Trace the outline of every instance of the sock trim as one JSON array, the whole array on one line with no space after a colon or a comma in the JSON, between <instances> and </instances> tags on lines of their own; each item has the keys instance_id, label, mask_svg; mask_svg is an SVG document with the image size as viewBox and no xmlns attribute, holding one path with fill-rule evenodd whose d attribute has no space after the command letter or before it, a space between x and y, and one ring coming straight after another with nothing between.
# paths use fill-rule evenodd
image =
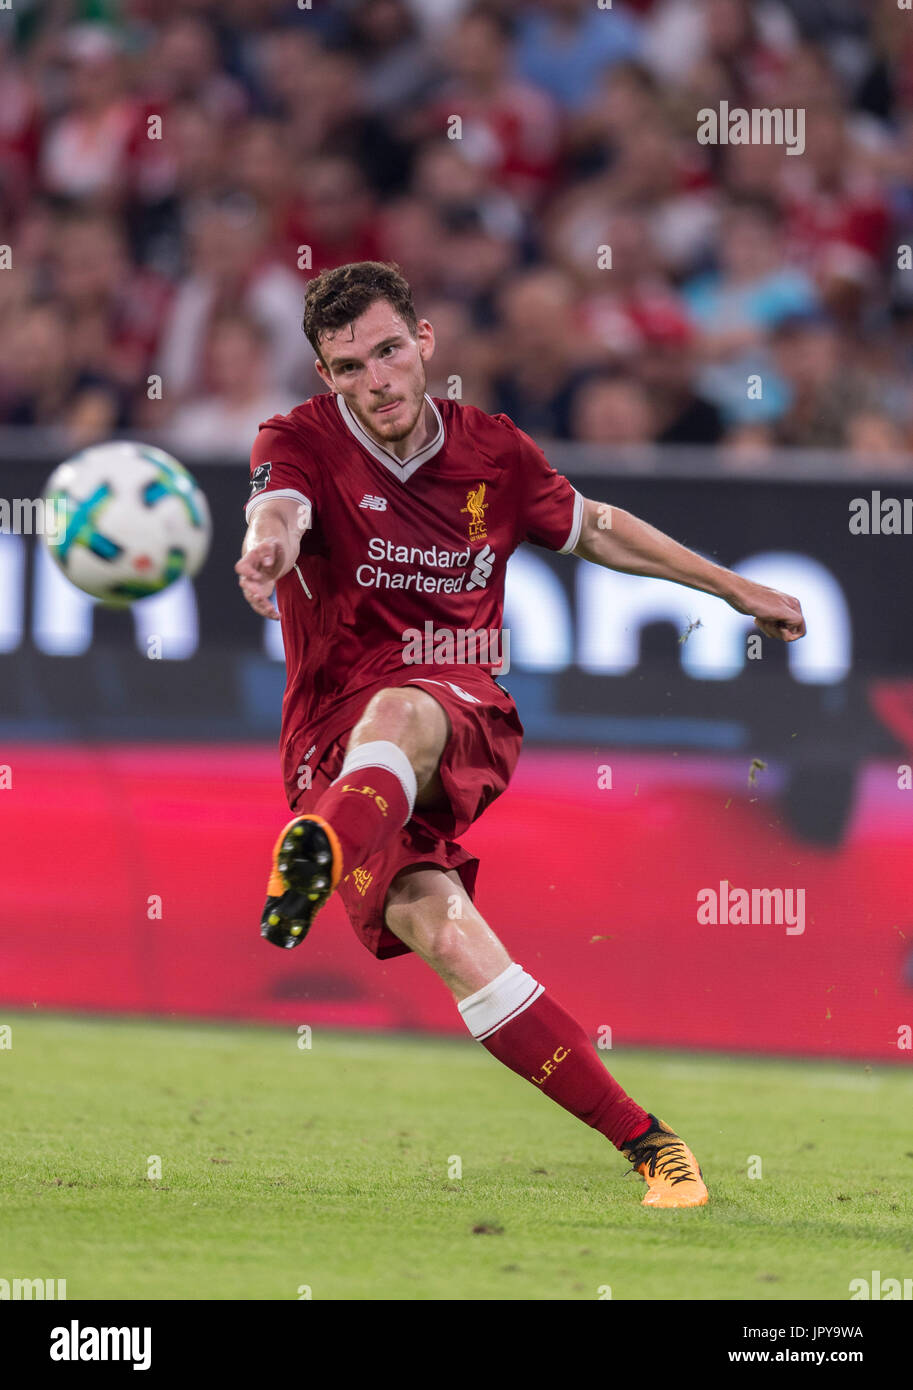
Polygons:
<instances>
[{"instance_id":1,"label":"sock trim","mask_svg":"<svg viewBox=\"0 0 913 1390\"><path fill-rule=\"evenodd\" d=\"M475 1041L484 1041L531 1006L544 991L544 986L535 981L519 964L513 963L480 990L458 1003L458 1009Z\"/></svg>"},{"instance_id":2,"label":"sock trim","mask_svg":"<svg viewBox=\"0 0 913 1390\"><path fill-rule=\"evenodd\" d=\"M391 741L376 740L357 747L346 754L340 773L331 785L336 784L352 773L366 768L377 767L387 771L399 781L408 803L407 821L411 818L417 794L417 781L414 769L402 749Z\"/></svg>"},{"instance_id":3,"label":"sock trim","mask_svg":"<svg viewBox=\"0 0 913 1390\"><path fill-rule=\"evenodd\" d=\"M533 989L522 1002L496 1024L483 1033L474 1035L477 1041L484 1041L518 1016L534 1003L544 992L544 986L533 981Z\"/></svg>"},{"instance_id":4,"label":"sock trim","mask_svg":"<svg viewBox=\"0 0 913 1390\"><path fill-rule=\"evenodd\" d=\"M522 967L517 963L512 962L508 967L490 982L471 995L460 1001L457 1006L461 1013L486 997L517 975L522 972Z\"/></svg>"}]
</instances>

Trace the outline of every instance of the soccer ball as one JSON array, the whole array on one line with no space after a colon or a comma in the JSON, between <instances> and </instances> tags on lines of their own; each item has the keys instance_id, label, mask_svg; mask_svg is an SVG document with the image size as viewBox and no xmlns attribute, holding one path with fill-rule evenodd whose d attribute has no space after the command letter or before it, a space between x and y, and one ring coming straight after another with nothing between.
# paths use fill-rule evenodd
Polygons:
<instances>
[{"instance_id":1,"label":"soccer ball","mask_svg":"<svg viewBox=\"0 0 913 1390\"><path fill-rule=\"evenodd\" d=\"M61 464L49 478L45 493L45 515L56 519L44 531L47 550L71 583L108 606L122 608L139 599L158 593L183 575L195 576L206 558L212 533L207 500L192 476L177 460L158 448L131 442L112 442L88 447Z\"/></svg>"}]
</instances>

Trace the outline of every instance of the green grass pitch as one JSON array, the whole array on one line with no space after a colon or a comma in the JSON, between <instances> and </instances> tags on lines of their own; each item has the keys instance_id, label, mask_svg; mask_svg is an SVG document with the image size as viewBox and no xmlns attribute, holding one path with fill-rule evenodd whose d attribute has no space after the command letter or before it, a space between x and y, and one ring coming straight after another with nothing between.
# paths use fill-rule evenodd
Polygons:
<instances>
[{"instance_id":1,"label":"green grass pitch","mask_svg":"<svg viewBox=\"0 0 913 1390\"><path fill-rule=\"evenodd\" d=\"M913 1141L906 1119L913 1109L913 1077L906 1069L649 1052L612 1051L604 1056L625 1089L683 1133L701 1161L712 1195L708 1208L657 1213L639 1205L646 1188L609 1144L500 1066L472 1041L314 1031L310 1049L299 1048L297 1029L84 1019L0 1012L13 1044L0 1051L0 1278L66 1278L69 1299L299 1299L416 1300L595 1300L699 1299L848 1300L852 1278L902 1278L913 1273Z\"/></svg>"}]
</instances>

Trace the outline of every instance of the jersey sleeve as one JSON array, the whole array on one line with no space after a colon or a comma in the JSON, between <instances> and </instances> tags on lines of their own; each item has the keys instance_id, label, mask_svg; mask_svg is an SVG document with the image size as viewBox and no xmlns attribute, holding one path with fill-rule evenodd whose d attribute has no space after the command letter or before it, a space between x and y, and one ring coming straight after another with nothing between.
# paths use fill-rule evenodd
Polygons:
<instances>
[{"instance_id":1,"label":"jersey sleeve","mask_svg":"<svg viewBox=\"0 0 913 1390\"><path fill-rule=\"evenodd\" d=\"M280 498L291 498L307 506L311 525L317 506L317 470L313 462L307 458L303 444L288 427L267 423L261 426L251 451L249 492L245 505L245 516L249 523L255 508L263 501Z\"/></svg>"},{"instance_id":2,"label":"jersey sleeve","mask_svg":"<svg viewBox=\"0 0 913 1390\"><path fill-rule=\"evenodd\" d=\"M522 530L518 538L560 553L570 553L578 543L583 519L583 497L566 478L550 465L542 451L529 436L505 416L499 416L510 427L516 438L518 449L516 484L522 503Z\"/></svg>"}]
</instances>

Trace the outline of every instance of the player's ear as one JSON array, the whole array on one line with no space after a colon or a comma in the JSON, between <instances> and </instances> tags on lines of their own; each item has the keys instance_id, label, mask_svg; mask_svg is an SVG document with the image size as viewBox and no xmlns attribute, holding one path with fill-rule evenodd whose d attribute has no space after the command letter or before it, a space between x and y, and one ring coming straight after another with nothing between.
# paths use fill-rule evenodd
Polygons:
<instances>
[{"instance_id":1,"label":"player's ear","mask_svg":"<svg viewBox=\"0 0 913 1390\"><path fill-rule=\"evenodd\" d=\"M315 369L318 375L331 390L335 392L335 387L330 373L319 357L315 362Z\"/></svg>"},{"instance_id":2,"label":"player's ear","mask_svg":"<svg viewBox=\"0 0 913 1390\"><path fill-rule=\"evenodd\" d=\"M417 323L416 338L419 344L420 354L423 361L429 360L433 355L435 347L435 340L433 327L428 320L422 319Z\"/></svg>"}]
</instances>

